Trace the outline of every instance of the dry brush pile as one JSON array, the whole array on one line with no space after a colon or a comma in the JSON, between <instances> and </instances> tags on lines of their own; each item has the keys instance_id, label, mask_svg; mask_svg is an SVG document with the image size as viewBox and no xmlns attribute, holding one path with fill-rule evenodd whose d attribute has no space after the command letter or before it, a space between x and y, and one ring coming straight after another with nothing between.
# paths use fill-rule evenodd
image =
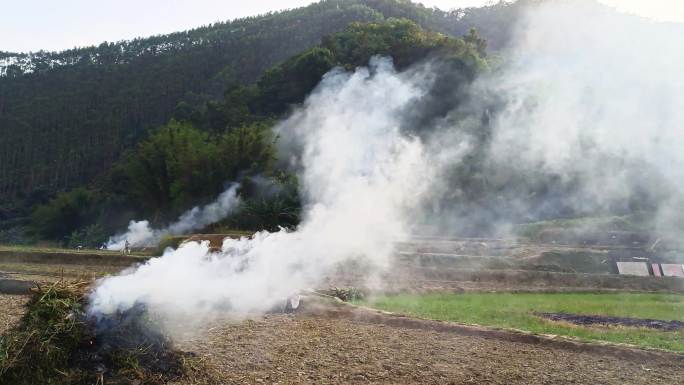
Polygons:
<instances>
[{"instance_id":1,"label":"dry brush pile","mask_svg":"<svg viewBox=\"0 0 684 385\"><path fill-rule=\"evenodd\" d=\"M212 381L203 371L203 363L191 354L174 349L172 343L160 330L153 319L144 309L139 307L127 312L105 317L89 317L86 311L89 282L60 282L51 286L35 288L27 310L18 326L8 331L0 337L0 384L24 385L35 384L65 384L69 385L92 384L165 384L171 382L207 384Z\"/></svg>"}]
</instances>

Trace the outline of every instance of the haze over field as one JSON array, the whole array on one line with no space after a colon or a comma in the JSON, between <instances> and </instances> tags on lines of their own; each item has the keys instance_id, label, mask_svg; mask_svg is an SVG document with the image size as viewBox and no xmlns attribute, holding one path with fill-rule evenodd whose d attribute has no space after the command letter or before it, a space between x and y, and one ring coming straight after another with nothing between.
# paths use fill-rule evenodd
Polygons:
<instances>
[{"instance_id":1,"label":"haze over field","mask_svg":"<svg viewBox=\"0 0 684 385\"><path fill-rule=\"evenodd\" d=\"M657 230L675 237L682 231L681 196L683 191L684 139L681 129L684 125L684 79L678 70L684 62L684 56L677 46L684 37L684 25L652 24L637 18L626 17L587 3L560 2L540 6L529 12L517 23L512 45L505 50L504 66L481 77L471 91L474 106L492 105L491 124L476 129L492 133L489 142L477 151L483 165L481 172L491 194L489 200L479 200L476 207L459 212L477 221L504 219L503 226L515 222L557 217L658 211ZM452 216L454 222L464 221L457 214ZM577 28L577 20L582 20L581 28Z\"/></svg>"}]
</instances>

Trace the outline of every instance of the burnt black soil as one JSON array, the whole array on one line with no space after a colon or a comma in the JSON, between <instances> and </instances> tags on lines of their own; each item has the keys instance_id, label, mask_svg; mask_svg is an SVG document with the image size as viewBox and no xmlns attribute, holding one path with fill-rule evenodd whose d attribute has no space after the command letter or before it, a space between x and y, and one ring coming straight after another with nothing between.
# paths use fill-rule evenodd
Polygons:
<instances>
[{"instance_id":1,"label":"burnt black soil","mask_svg":"<svg viewBox=\"0 0 684 385\"><path fill-rule=\"evenodd\" d=\"M593 315L583 315L564 313L536 313L537 316L554 321L562 321L571 323L577 325L585 326L598 325L609 326L613 325L616 326L639 327L655 329L666 331L674 331L684 329L684 322L674 320L670 321L651 319L628 318L622 317L613 317Z\"/></svg>"}]
</instances>

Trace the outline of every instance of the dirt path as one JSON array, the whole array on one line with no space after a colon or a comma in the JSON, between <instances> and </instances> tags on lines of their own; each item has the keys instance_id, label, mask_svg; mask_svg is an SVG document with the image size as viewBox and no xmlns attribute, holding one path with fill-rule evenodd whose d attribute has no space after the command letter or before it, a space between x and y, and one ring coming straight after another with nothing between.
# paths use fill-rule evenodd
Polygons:
<instances>
[{"instance_id":1,"label":"dirt path","mask_svg":"<svg viewBox=\"0 0 684 385\"><path fill-rule=\"evenodd\" d=\"M212 328L207 337L190 342L185 348L197 353L219 372L222 383L339 384L358 383L403 384L681 384L684 361L680 356L654 355L645 359L626 358L592 352L573 351L557 347L439 331L386 325L350 318L336 318L312 315L270 315L260 319Z\"/></svg>"},{"instance_id":2,"label":"dirt path","mask_svg":"<svg viewBox=\"0 0 684 385\"><path fill-rule=\"evenodd\" d=\"M0 295L0 334L15 326L19 322L25 311L25 306L29 299L29 296L25 295Z\"/></svg>"}]
</instances>

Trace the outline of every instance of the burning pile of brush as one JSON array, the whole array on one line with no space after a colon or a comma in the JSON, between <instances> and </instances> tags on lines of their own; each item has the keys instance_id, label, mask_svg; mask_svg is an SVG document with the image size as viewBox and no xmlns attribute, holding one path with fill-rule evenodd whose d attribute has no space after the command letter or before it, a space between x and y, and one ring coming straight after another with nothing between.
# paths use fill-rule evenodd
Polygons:
<instances>
[{"instance_id":1,"label":"burning pile of brush","mask_svg":"<svg viewBox=\"0 0 684 385\"><path fill-rule=\"evenodd\" d=\"M202 383L193 378L198 371L198 361L190 354L175 350L169 339L163 334L153 318L141 307L135 307L125 312L103 317L88 316L86 311L89 282L69 283L61 282L52 286L35 288L26 313L19 326L0 337L0 383L17 385L30 384L163 384L176 381ZM204 383L210 381L202 374Z\"/></svg>"}]
</instances>

